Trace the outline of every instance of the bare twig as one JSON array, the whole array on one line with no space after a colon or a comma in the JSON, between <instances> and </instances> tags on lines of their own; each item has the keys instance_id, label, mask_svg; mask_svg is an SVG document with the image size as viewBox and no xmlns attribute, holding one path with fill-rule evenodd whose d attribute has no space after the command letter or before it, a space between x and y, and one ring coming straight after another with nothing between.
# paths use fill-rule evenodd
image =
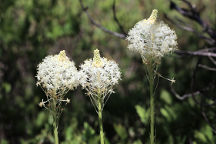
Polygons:
<instances>
[{"instance_id":1,"label":"bare twig","mask_svg":"<svg viewBox=\"0 0 216 144\"><path fill-rule=\"evenodd\" d=\"M181 8L172 1L170 3L170 8L173 9L174 9L184 16L191 19L192 20L196 21L199 24L203 27L203 31L207 33L208 33L208 34L214 41L215 44L216 42L216 34L215 30L214 30L211 28L209 26L205 21L201 19L200 14L192 5L189 1L185 0L182 1L184 2L188 5L189 9Z\"/></svg>"},{"instance_id":2,"label":"bare twig","mask_svg":"<svg viewBox=\"0 0 216 144\"><path fill-rule=\"evenodd\" d=\"M122 25L120 23L117 17L116 12L116 0L113 0L113 4L112 8L113 12L113 16L114 20L117 24L122 33L125 35L127 34L124 29Z\"/></svg>"},{"instance_id":3,"label":"bare twig","mask_svg":"<svg viewBox=\"0 0 216 144\"><path fill-rule=\"evenodd\" d=\"M210 55L209 57L210 61L215 65L216 65L216 60L214 60L214 57L213 59Z\"/></svg>"},{"instance_id":4,"label":"bare twig","mask_svg":"<svg viewBox=\"0 0 216 144\"><path fill-rule=\"evenodd\" d=\"M183 100L189 97L195 96L200 94L200 91L196 91L192 93L185 94L181 96L177 93L173 87L172 85L171 87L171 91L176 97L177 98L180 100Z\"/></svg>"},{"instance_id":5,"label":"bare twig","mask_svg":"<svg viewBox=\"0 0 216 144\"><path fill-rule=\"evenodd\" d=\"M185 94L181 96L181 95L176 92L172 85L171 86L171 91L176 97L177 98L180 100L183 100L187 98L196 96L201 94L205 92L210 90L211 89L215 88L215 84L214 86L211 82L211 84L204 88L200 90L194 91L195 92Z\"/></svg>"},{"instance_id":6,"label":"bare twig","mask_svg":"<svg viewBox=\"0 0 216 144\"><path fill-rule=\"evenodd\" d=\"M216 68L213 68L206 65L199 64L198 67L211 71L216 71Z\"/></svg>"},{"instance_id":7,"label":"bare twig","mask_svg":"<svg viewBox=\"0 0 216 144\"><path fill-rule=\"evenodd\" d=\"M198 57L198 59L194 68L192 71L192 73L190 85L190 88L191 94L194 90L194 86L196 83L197 78L196 80L196 78L198 70L198 65L199 65L201 61L201 57ZM196 97L194 96L192 96L192 98L197 105L200 105L200 103Z\"/></svg>"},{"instance_id":8,"label":"bare twig","mask_svg":"<svg viewBox=\"0 0 216 144\"><path fill-rule=\"evenodd\" d=\"M171 22L171 23L175 25L181 29L187 31L195 33L198 37L204 39L209 45L213 45L215 44L215 40L214 40L208 36L207 36L203 33L198 31L192 27L188 24L184 23L184 22L177 18L175 18L175 21L168 17L167 14L164 14L165 19L166 19Z\"/></svg>"},{"instance_id":9,"label":"bare twig","mask_svg":"<svg viewBox=\"0 0 216 144\"><path fill-rule=\"evenodd\" d=\"M175 53L179 55L187 55L196 56L211 57L216 57L216 53L211 52L197 51L190 51L176 50Z\"/></svg>"},{"instance_id":10,"label":"bare twig","mask_svg":"<svg viewBox=\"0 0 216 144\"><path fill-rule=\"evenodd\" d=\"M82 1L83 0L79 0L81 7L83 11L87 16L90 22L98 28L105 32L110 34L114 36L119 38L124 39L126 38L126 35L121 33L111 31L99 24L90 16L88 12L88 8L86 7L84 7L84 5Z\"/></svg>"}]
</instances>

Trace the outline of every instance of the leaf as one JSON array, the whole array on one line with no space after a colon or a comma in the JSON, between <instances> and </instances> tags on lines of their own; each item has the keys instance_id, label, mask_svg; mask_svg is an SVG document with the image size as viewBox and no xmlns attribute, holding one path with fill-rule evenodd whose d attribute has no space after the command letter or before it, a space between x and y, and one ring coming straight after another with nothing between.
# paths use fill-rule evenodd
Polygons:
<instances>
[{"instance_id":1,"label":"leaf","mask_svg":"<svg viewBox=\"0 0 216 144\"><path fill-rule=\"evenodd\" d=\"M72 119L69 126L68 125L65 131L65 139L68 141L73 140L76 136L75 135L75 131L77 127L78 123L76 119L74 118L72 118Z\"/></svg>"},{"instance_id":2,"label":"leaf","mask_svg":"<svg viewBox=\"0 0 216 144\"><path fill-rule=\"evenodd\" d=\"M213 135L212 128L208 125L206 125L202 131L204 132L207 138L211 141L213 141Z\"/></svg>"},{"instance_id":3,"label":"leaf","mask_svg":"<svg viewBox=\"0 0 216 144\"><path fill-rule=\"evenodd\" d=\"M200 131L195 131L194 135L196 135L194 137L201 141L201 142L210 144L214 144L214 140L215 142L213 135L212 128L208 125L206 125L202 127Z\"/></svg>"},{"instance_id":4,"label":"leaf","mask_svg":"<svg viewBox=\"0 0 216 144\"><path fill-rule=\"evenodd\" d=\"M171 117L168 112L165 108L161 108L160 111L163 116L169 121L171 121Z\"/></svg>"},{"instance_id":5,"label":"leaf","mask_svg":"<svg viewBox=\"0 0 216 144\"><path fill-rule=\"evenodd\" d=\"M149 117L150 113L150 109L147 110L139 105L136 105L136 107L135 105L136 111L140 118L142 123L147 124L148 122Z\"/></svg>"},{"instance_id":6,"label":"leaf","mask_svg":"<svg viewBox=\"0 0 216 144\"><path fill-rule=\"evenodd\" d=\"M46 116L45 112L40 112L37 117L36 122L36 126L38 126L38 127L43 125L45 122L47 118L47 114Z\"/></svg>"},{"instance_id":7,"label":"leaf","mask_svg":"<svg viewBox=\"0 0 216 144\"><path fill-rule=\"evenodd\" d=\"M208 143L207 142L206 136L202 133L198 131L195 131L194 137L204 143Z\"/></svg>"},{"instance_id":8,"label":"leaf","mask_svg":"<svg viewBox=\"0 0 216 144\"><path fill-rule=\"evenodd\" d=\"M4 139L3 138L0 142L2 144L8 144L8 141Z\"/></svg>"},{"instance_id":9,"label":"leaf","mask_svg":"<svg viewBox=\"0 0 216 144\"><path fill-rule=\"evenodd\" d=\"M6 93L9 93L11 90L11 85L9 83L5 82L3 83L2 84L3 89L4 88Z\"/></svg>"},{"instance_id":10,"label":"leaf","mask_svg":"<svg viewBox=\"0 0 216 144\"><path fill-rule=\"evenodd\" d=\"M83 137L85 142L89 144L94 144L98 143L99 139L99 138L96 134L95 136L95 132L93 128L86 122L84 124Z\"/></svg>"},{"instance_id":11,"label":"leaf","mask_svg":"<svg viewBox=\"0 0 216 144\"><path fill-rule=\"evenodd\" d=\"M127 138L128 134L127 135L127 130L120 124L114 124L114 128L118 135L118 137L119 135L121 139L124 140Z\"/></svg>"},{"instance_id":12,"label":"leaf","mask_svg":"<svg viewBox=\"0 0 216 144\"><path fill-rule=\"evenodd\" d=\"M165 103L170 105L171 103L172 105L172 100L170 95L169 92L165 91L167 90L162 90L160 95L160 99L164 101Z\"/></svg>"}]
</instances>

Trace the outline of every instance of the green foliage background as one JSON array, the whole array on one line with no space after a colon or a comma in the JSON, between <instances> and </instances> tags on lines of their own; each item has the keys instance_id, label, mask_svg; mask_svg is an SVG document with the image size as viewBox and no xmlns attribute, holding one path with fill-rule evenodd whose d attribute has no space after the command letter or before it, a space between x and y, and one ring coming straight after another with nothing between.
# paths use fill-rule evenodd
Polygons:
<instances>
[{"instance_id":1,"label":"green foliage background","mask_svg":"<svg viewBox=\"0 0 216 144\"><path fill-rule=\"evenodd\" d=\"M118 62L122 72L122 79L119 86L116 89L116 93L111 96L104 110L104 127L107 144L141 144L148 143L149 137L149 119L148 86L144 69L141 59L138 55L132 55L127 48L127 42L108 34L93 26L89 21L87 17L82 11L78 0L1 0L0 3L0 144L32 144L53 143L52 129L51 124L52 120L49 116L46 110L39 108L38 104L45 96L42 90L36 86L36 81L35 77L37 65L43 58L49 54L55 54L64 49L66 50L68 56L75 61L77 67L86 59L92 57L92 52L95 48L99 48L103 56ZM156 140L158 144L184 144L188 143L199 144L215 144L216 137L208 123L204 119L201 114L200 106L194 102L193 98L189 98L183 101L178 100L170 91L169 82L160 78L155 96L156 102ZM64 144L99 144L97 115L94 109L84 91L79 88L77 90L69 93L65 96L71 99L71 103L65 106L65 110L62 114L59 125L60 141ZM175 11L169 10L169 1L165 0L118 0L116 3L117 15L126 32L138 21L149 16L152 9L157 8L160 13L160 18L164 20L164 13L172 18L177 17L182 19L189 24L194 25L199 31L201 28L196 23L184 18ZM180 94L191 92L189 87L193 69L195 68L198 58L186 57L183 58L174 54L168 56L163 59L159 72L163 75L170 78L175 77L176 81L175 88ZM89 0L84 2L91 16L99 23L110 30L120 32L118 27L113 18L112 8L113 0ZM178 37L179 49L186 50L197 50L205 45L204 41L200 40L194 33L186 32L174 26L170 22L166 21L172 28L176 30ZM199 7L205 6L202 15L206 21L216 27L215 22L215 3L210 0L201 1L195 0L192 2ZM216 78L215 73L200 70L197 76L199 80L195 85L196 90L202 88L211 80ZM215 106L212 108L206 107L206 111L215 127L216 119ZM215 95L215 90L205 95L208 96ZM181 1L176 0L177 4L184 6ZM200 60L208 64L207 60L204 58ZM202 96L198 96L198 100L202 100ZM208 104L212 101L204 101Z\"/></svg>"}]
</instances>

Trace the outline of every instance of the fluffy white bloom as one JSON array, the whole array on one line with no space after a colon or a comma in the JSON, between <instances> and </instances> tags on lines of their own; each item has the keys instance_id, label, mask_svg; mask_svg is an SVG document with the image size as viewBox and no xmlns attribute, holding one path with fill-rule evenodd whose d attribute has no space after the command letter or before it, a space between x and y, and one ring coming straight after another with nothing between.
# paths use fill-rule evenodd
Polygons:
<instances>
[{"instance_id":1,"label":"fluffy white bloom","mask_svg":"<svg viewBox=\"0 0 216 144\"><path fill-rule=\"evenodd\" d=\"M94 58L92 59L87 60L79 67L81 68L80 71L81 76L80 83L84 89L86 89L88 93L87 93L96 105L97 105L97 97L100 97L102 100L102 104L104 101L104 99L112 93L114 92L113 90L113 86L117 84L118 84L119 81L121 76L120 70L116 62L112 61L113 60L108 60L105 58L101 58L99 52L98 48L97 50L94 51Z\"/></svg>"},{"instance_id":2,"label":"fluffy white bloom","mask_svg":"<svg viewBox=\"0 0 216 144\"><path fill-rule=\"evenodd\" d=\"M156 63L160 63L160 60L164 55L174 51L177 47L177 37L174 30L170 29L171 28L162 21L157 21L157 15L158 11L157 10L153 10L151 15L147 20L145 19L141 21L140 21L129 31L127 39L129 42L128 49L140 53L142 58L145 63L148 63L149 60L153 60Z\"/></svg>"},{"instance_id":3,"label":"fluffy white bloom","mask_svg":"<svg viewBox=\"0 0 216 144\"><path fill-rule=\"evenodd\" d=\"M54 97L54 96L58 98L64 95L68 90L72 90L78 86L79 84L78 78L79 80L79 74L76 67L75 68L74 62L70 61L68 57L66 55L64 50L57 55L53 55L45 57L42 62L38 65L37 71L37 75L36 75L38 82L37 80L37 85L40 85L48 96L50 97Z\"/></svg>"}]
</instances>

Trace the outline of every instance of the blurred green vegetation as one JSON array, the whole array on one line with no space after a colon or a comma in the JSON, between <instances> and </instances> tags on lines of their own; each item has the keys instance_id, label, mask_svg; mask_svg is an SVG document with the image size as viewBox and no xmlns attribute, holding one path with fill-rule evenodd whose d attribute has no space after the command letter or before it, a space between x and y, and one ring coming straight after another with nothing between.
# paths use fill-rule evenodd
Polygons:
<instances>
[{"instance_id":1,"label":"blurred green vegetation","mask_svg":"<svg viewBox=\"0 0 216 144\"><path fill-rule=\"evenodd\" d=\"M122 80L116 89L116 93L111 96L104 110L104 128L106 139L106 144L141 144L148 143L149 137L149 118L148 87L145 72L140 57L131 55L127 48L127 42L110 35L91 25L87 17L82 11L78 0L1 0L0 3L0 144L32 144L53 143L51 120L47 111L38 107L40 100L45 99L45 95L39 87L36 87L36 81L35 77L37 64L48 54L55 54L64 48L68 56L75 61L77 67L86 59L92 57L92 50L98 47L101 51L103 56L113 59L118 62L122 72ZM216 137L212 129L202 116L200 105L196 104L192 97L182 101L178 100L170 91L169 82L160 78L157 88L156 99L156 140L158 144L184 144L188 143L199 144L214 144L216 141ZM59 123L59 133L61 144L99 144L97 115L94 109L84 91L79 88L75 92L70 92L65 96L71 99L71 103L66 106ZM126 32L138 21L149 16L153 8L157 8L160 13L160 18L164 20L164 13L172 18L179 17L189 24L193 25L200 31L200 27L196 23L183 17L175 11L169 10L169 1L165 0L118 0L116 3L117 15ZM174 54L164 58L159 71L162 75L176 79L175 89L181 94L191 92L189 88L193 70L196 66L198 59L197 57L189 57L183 58ZM84 2L91 16L98 22L110 30L119 32L120 30L114 20L112 10L113 0L89 0ZM167 22L177 32L179 45L179 49L186 50L197 50L205 45L204 41L200 40L194 33L186 32ZM205 6L202 15L208 23L215 27L215 2L208 0L203 1L199 0L194 0L193 3L200 7ZM201 70L196 74L199 80L195 85L195 89L199 89L203 87L211 80L216 78L215 73ZM213 108L206 107L206 112L215 126L216 122L215 105ZM215 95L215 90L207 94L206 97ZM177 5L185 6L181 1L176 0ZM203 58L199 60L204 63L208 63L207 59ZM196 97L199 101L203 100L202 95ZM204 103L210 103L208 100Z\"/></svg>"}]
</instances>

